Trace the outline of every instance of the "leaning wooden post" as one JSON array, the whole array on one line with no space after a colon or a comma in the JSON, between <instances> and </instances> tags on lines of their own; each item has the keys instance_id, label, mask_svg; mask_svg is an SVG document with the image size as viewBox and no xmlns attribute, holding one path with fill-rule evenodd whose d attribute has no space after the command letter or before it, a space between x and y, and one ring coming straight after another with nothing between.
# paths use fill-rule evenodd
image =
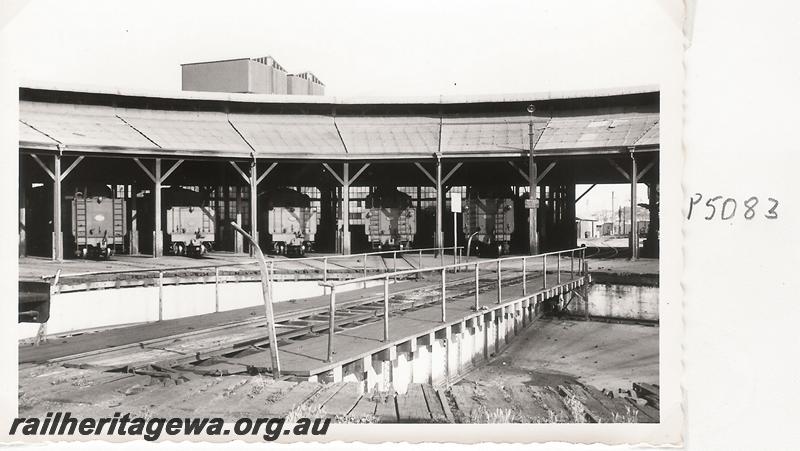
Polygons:
<instances>
[{"instance_id":1,"label":"leaning wooden post","mask_svg":"<svg viewBox=\"0 0 800 451\"><path fill-rule=\"evenodd\" d=\"M501 261L499 258L497 261L497 291L498 289L497 296L497 304L501 304L502 292L502 284L501 265Z\"/></svg>"},{"instance_id":2,"label":"leaning wooden post","mask_svg":"<svg viewBox=\"0 0 800 451\"><path fill-rule=\"evenodd\" d=\"M526 257L523 256L522 261L522 288L523 296L527 296L527 278Z\"/></svg>"},{"instance_id":3,"label":"leaning wooden post","mask_svg":"<svg viewBox=\"0 0 800 451\"><path fill-rule=\"evenodd\" d=\"M442 300L441 309L441 320L443 323L446 322L446 269L443 267L441 270L441 302Z\"/></svg>"},{"instance_id":4,"label":"leaning wooden post","mask_svg":"<svg viewBox=\"0 0 800 451\"><path fill-rule=\"evenodd\" d=\"M383 298L384 306L383 318L384 332L384 342L388 342L389 338L389 278L387 275L384 279L384 300Z\"/></svg>"},{"instance_id":5,"label":"leaning wooden post","mask_svg":"<svg viewBox=\"0 0 800 451\"><path fill-rule=\"evenodd\" d=\"M231 221L231 225L235 230L241 234L250 242L259 266L261 274L262 290L265 307L268 334L269 338L271 362L273 377L277 380L280 376L280 365L278 351L278 346L276 334L272 301L272 293L270 279L270 271L268 270L265 258L257 242L234 221Z\"/></svg>"},{"instance_id":6,"label":"leaning wooden post","mask_svg":"<svg viewBox=\"0 0 800 451\"><path fill-rule=\"evenodd\" d=\"M335 285L330 285L331 290L329 300L329 323L328 332L327 355L326 362L331 362L334 352L333 345L335 329L335 310L336 296Z\"/></svg>"}]
</instances>

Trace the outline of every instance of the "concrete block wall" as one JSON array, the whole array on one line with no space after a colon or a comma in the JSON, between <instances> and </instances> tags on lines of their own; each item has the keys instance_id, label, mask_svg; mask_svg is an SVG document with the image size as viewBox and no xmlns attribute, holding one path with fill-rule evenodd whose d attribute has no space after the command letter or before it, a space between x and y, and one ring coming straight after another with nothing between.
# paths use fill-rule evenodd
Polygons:
<instances>
[{"instance_id":1,"label":"concrete block wall","mask_svg":"<svg viewBox=\"0 0 800 451\"><path fill-rule=\"evenodd\" d=\"M427 383L436 386L445 386L457 381L472 369L488 361L503 350L541 315L544 298L536 300L525 298L484 311L458 322L446 325L432 332L425 332L418 336L336 367L321 374L308 377L310 381L331 382L358 382L361 393L377 391L394 391L404 395L410 383Z\"/></svg>"}]
</instances>

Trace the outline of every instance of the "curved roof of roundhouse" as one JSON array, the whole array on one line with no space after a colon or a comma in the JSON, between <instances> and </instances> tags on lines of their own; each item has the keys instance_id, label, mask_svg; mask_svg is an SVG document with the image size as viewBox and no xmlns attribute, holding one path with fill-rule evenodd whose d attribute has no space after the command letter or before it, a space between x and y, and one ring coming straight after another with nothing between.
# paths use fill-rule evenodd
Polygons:
<instances>
[{"instance_id":1,"label":"curved roof of roundhouse","mask_svg":"<svg viewBox=\"0 0 800 451\"><path fill-rule=\"evenodd\" d=\"M54 151L90 155L123 155L174 158L229 158L304 159L357 160L422 158L439 152L444 158L487 158L525 155L529 145L527 104L535 104L535 151L541 156L627 153L632 146L638 151L658 151L659 91L652 86L584 91L496 95L416 97L348 97L145 91L29 84L20 88L20 150L25 151Z\"/></svg>"}]
</instances>

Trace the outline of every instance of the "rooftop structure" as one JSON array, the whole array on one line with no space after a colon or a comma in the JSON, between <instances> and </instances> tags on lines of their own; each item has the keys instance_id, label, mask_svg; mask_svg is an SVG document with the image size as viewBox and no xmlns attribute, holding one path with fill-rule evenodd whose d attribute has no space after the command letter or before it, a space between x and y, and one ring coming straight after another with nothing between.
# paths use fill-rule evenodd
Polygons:
<instances>
[{"instance_id":1,"label":"rooftop structure","mask_svg":"<svg viewBox=\"0 0 800 451\"><path fill-rule=\"evenodd\" d=\"M271 94L282 95L289 94L312 95L324 95L324 86L319 79L309 72L289 75L287 71L271 55L257 58L244 58L215 61L191 63L182 65L182 90L189 91L220 92L254 94Z\"/></svg>"}]
</instances>

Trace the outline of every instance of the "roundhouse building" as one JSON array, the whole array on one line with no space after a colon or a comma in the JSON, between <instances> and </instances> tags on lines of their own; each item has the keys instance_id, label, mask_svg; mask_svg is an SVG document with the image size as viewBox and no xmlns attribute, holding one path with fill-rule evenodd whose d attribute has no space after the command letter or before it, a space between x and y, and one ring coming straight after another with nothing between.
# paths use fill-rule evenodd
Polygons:
<instances>
[{"instance_id":1,"label":"roundhouse building","mask_svg":"<svg viewBox=\"0 0 800 451\"><path fill-rule=\"evenodd\" d=\"M577 236L575 212L576 184L621 183L647 183L650 193L658 193L659 119L659 91L651 87L598 91L495 96L412 98L344 98L314 95L275 95L186 92L128 92L27 86L20 88L19 135L19 255L45 255L57 260L64 258L71 226L62 209L71 194L88 185L106 186L114 196L126 199L126 253L164 254L159 212L163 188L182 187L206 193L218 223L214 249L241 252L248 250L228 224L234 219L256 236L261 236L258 194L277 187L296 187L309 194L320 210L318 236L321 250L349 253L358 242L360 200L375 187L390 184L411 192L418 208L430 207L432 218L418 230L419 242L448 246L447 192L470 186L500 185L510 187L519 195L529 192L529 149L533 143L536 202L525 205L536 209L536 236L519 236L518 243L536 242L540 251L573 246ZM652 208L648 240L656 249L658 208ZM142 209L145 202L154 202L155 208ZM651 205L657 206L657 196L650 195Z\"/></svg>"}]
</instances>

